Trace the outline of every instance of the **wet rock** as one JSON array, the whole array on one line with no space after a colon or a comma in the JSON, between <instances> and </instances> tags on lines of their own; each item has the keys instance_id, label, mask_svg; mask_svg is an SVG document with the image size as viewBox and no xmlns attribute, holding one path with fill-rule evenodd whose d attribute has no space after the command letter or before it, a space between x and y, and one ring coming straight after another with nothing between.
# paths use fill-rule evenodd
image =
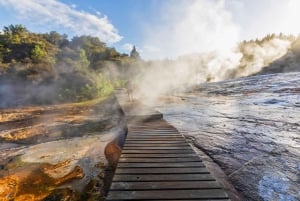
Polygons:
<instances>
[{"instance_id":1,"label":"wet rock","mask_svg":"<svg viewBox=\"0 0 300 201\"><path fill-rule=\"evenodd\" d=\"M203 84L198 90L180 95L180 101L175 101L162 103L158 108L164 113L164 117L190 139L195 146L205 152L215 162L220 166L238 191L242 193L246 200L253 201L271 201L282 200L295 201L300 200L300 167L300 125L300 111L297 106L300 96L299 86L300 82L300 73L287 73L250 77L216 83Z\"/></svg>"}]
</instances>

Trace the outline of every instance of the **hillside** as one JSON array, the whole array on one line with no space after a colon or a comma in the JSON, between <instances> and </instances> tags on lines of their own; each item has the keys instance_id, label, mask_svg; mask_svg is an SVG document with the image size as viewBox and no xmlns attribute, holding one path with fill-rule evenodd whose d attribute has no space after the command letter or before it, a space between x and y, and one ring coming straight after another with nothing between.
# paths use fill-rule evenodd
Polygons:
<instances>
[{"instance_id":1,"label":"hillside","mask_svg":"<svg viewBox=\"0 0 300 201\"><path fill-rule=\"evenodd\" d=\"M67 35L63 35L53 31L49 33L40 34L31 32L21 25L11 25L4 28L0 36L0 94L1 100L0 107L36 104L50 104L62 102L74 102L86 100L107 95L111 93L114 87L120 85L124 78L120 73L116 73L128 70L135 59L125 54L121 54L113 48L107 47L105 43L101 42L99 38L90 36L78 36L68 39Z\"/></svg>"}]
</instances>

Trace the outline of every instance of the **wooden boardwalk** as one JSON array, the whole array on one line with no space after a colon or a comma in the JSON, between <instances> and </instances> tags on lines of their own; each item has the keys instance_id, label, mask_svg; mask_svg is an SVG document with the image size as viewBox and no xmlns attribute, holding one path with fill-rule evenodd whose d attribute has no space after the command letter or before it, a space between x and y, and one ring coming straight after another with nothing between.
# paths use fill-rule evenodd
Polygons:
<instances>
[{"instance_id":1,"label":"wooden boardwalk","mask_svg":"<svg viewBox=\"0 0 300 201\"><path fill-rule=\"evenodd\" d=\"M162 115L159 116L157 112L148 118L144 115L141 116L148 121L133 121L128 126L128 133L109 192L106 201L137 200L194 200L229 201L228 195L221 187L207 169L201 160L179 132L172 126L162 119Z\"/></svg>"}]
</instances>

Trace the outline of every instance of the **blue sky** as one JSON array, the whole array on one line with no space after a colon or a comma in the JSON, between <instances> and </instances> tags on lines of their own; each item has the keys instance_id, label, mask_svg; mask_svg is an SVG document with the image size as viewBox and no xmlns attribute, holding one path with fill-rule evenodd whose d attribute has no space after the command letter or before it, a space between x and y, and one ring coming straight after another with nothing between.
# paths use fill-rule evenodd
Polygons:
<instances>
[{"instance_id":1,"label":"blue sky","mask_svg":"<svg viewBox=\"0 0 300 201\"><path fill-rule=\"evenodd\" d=\"M179 55L217 50L225 52L240 40L261 37L269 33L277 33L296 34L300 33L298 22L300 18L300 0L262 0L258 1L250 0L83 0L0 0L0 27L6 26L10 24L23 24L30 30L36 32L48 32L53 30L73 36L83 34L97 36L104 42L122 52L128 53L132 45L136 45L142 56L147 59L167 58L173 58Z\"/></svg>"}]
</instances>

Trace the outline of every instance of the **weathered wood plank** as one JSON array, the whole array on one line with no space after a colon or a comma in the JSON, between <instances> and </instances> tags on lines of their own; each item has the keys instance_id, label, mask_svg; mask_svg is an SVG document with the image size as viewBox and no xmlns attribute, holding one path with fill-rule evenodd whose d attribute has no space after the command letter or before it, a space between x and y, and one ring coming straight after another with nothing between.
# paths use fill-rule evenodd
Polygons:
<instances>
[{"instance_id":1,"label":"weathered wood plank","mask_svg":"<svg viewBox=\"0 0 300 201\"><path fill-rule=\"evenodd\" d=\"M137 134L139 135L128 134L128 136L126 137L131 138L170 138L168 139L173 138L171 139L176 138L184 139L182 135L177 134L167 135L159 134L155 135Z\"/></svg>"},{"instance_id":2,"label":"weathered wood plank","mask_svg":"<svg viewBox=\"0 0 300 201\"><path fill-rule=\"evenodd\" d=\"M119 162L117 167L130 168L143 167L147 168L146 167L150 168L149 167L168 167L205 167L203 163L201 162L188 162L170 163L165 162L157 163L133 163Z\"/></svg>"},{"instance_id":3,"label":"weathered wood plank","mask_svg":"<svg viewBox=\"0 0 300 201\"><path fill-rule=\"evenodd\" d=\"M152 137L146 136L148 137L138 136L128 136L127 140L130 141L171 141L169 140L176 141L184 141L185 143L185 138L184 138L181 136L168 137L168 136Z\"/></svg>"},{"instance_id":4,"label":"weathered wood plank","mask_svg":"<svg viewBox=\"0 0 300 201\"><path fill-rule=\"evenodd\" d=\"M131 132L145 132L147 133L158 132L156 133L161 132L174 132L178 133L179 132L175 129L157 129L153 128L149 129L132 129L132 128L128 130Z\"/></svg>"},{"instance_id":5,"label":"weathered wood plank","mask_svg":"<svg viewBox=\"0 0 300 201\"><path fill-rule=\"evenodd\" d=\"M159 133L152 134L140 133L130 133L132 134L128 134L128 136L133 137L139 137L137 136L143 137L147 137L145 136L150 137L182 137L182 135L174 133L165 134Z\"/></svg>"},{"instance_id":6,"label":"weathered wood plank","mask_svg":"<svg viewBox=\"0 0 300 201\"><path fill-rule=\"evenodd\" d=\"M141 130L150 131L154 130L161 131L169 130L178 131L176 128L169 126L168 127L156 126L142 127L143 128L139 127L133 126L135 127L130 127L130 129L129 127L130 131L135 130Z\"/></svg>"},{"instance_id":7,"label":"weathered wood plank","mask_svg":"<svg viewBox=\"0 0 300 201\"><path fill-rule=\"evenodd\" d=\"M206 168L202 167L179 167L175 168L174 167L170 168L120 168L116 169L116 174L154 174L173 173L177 174L184 173L209 173L209 172Z\"/></svg>"},{"instance_id":8,"label":"weathered wood plank","mask_svg":"<svg viewBox=\"0 0 300 201\"><path fill-rule=\"evenodd\" d=\"M163 181L153 181L149 182L113 182L110 189L113 190L162 190L171 189L175 190L176 189L180 190L187 189L191 190L192 189L219 189L222 187L215 181L176 181L172 182L168 181L169 182Z\"/></svg>"},{"instance_id":9,"label":"weathered wood plank","mask_svg":"<svg viewBox=\"0 0 300 201\"><path fill-rule=\"evenodd\" d=\"M201 162L202 161L198 158L200 157L186 157L184 158L120 158L119 161L120 162L136 163L157 162L189 162L197 162L197 161Z\"/></svg>"},{"instance_id":10,"label":"weathered wood plank","mask_svg":"<svg viewBox=\"0 0 300 201\"><path fill-rule=\"evenodd\" d=\"M165 132L159 131L132 131L129 133L136 134L146 134L150 135L159 134L167 134L165 135L170 134L178 134L178 132L176 131L163 131Z\"/></svg>"},{"instance_id":11,"label":"weathered wood plank","mask_svg":"<svg viewBox=\"0 0 300 201\"><path fill-rule=\"evenodd\" d=\"M144 174L115 174L113 179L114 183L116 181L215 181L211 174L207 173L201 174L188 174L184 173L182 174L151 174L153 175L148 174L142 175Z\"/></svg>"},{"instance_id":12,"label":"weathered wood plank","mask_svg":"<svg viewBox=\"0 0 300 201\"><path fill-rule=\"evenodd\" d=\"M191 147L186 143L179 143L175 144L161 143L147 143L149 144L143 143L128 143L126 142L124 146L125 147L154 147L152 146L159 147L176 147L174 146L179 147Z\"/></svg>"},{"instance_id":13,"label":"weathered wood plank","mask_svg":"<svg viewBox=\"0 0 300 201\"><path fill-rule=\"evenodd\" d=\"M136 140L128 139L126 140L126 144L188 144L183 140L174 140L169 138L168 142L166 139L165 141L161 140Z\"/></svg>"},{"instance_id":14,"label":"weathered wood plank","mask_svg":"<svg viewBox=\"0 0 300 201\"><path fill-rule=\"evenodd\" d=\"M183 147L177 146L173 146L169 147L165 146L163 147L155 146L149 147L151 146L147 147L131 146L125 146L124 145L123 150L187 150L192 149L188 146L181 146Z\"/></svg>"},{"instance_id":15,"label":"weathered wood plank","mask_svg":"<svg viewBox=\"0 0 300 201\"><path fill-rule=\"evenodd\" d=\"M191 149L180 149L170 150L172 149L166 150L151 149L145 150L129 149L125 150L124 148L122 151L122 154L131 153L139 154L140 153L151 153L149 154L154 153L162 154L175 153L173 154L180 153L196 153Z\"/></svg>"},{"instance_id":16,"label":"weathered wood plank","mask_svg":"<svg viewBox=\"0 0 300 201\"><path fill-rule=\"evenodd\" d=\"M221 199L225 198L224 199L228 198L228 197L224 190L218 189L201 189L197 190L165 190L135 191L113 191L113 193L109 194L107 200L121 199L122 200L131 200L152 199Z\"/></svg>"},{"instance_id":17,"label":"weathered wood plank","mask_svg":"<svg viewBox=\"0 0 300 201\"><path fill-rule=\"evenodd\" d=\"M189 154L183 153L179 153L173 154L174 153L157 154L146 154L148 153L144 154L143 153L139 154L125 154L123 153L120 158L169 158L192 157L198 157L197 155L193 153Z\"/></svg>"},{"instance_id":18,"label":"weathered wood plank","mask_svg":"<svg viewBox=\"0 0 300 201\"><path fill-rule=\"evenodd\" d=\"M151 125L153 126L149 125L151 126L140 127L134 126L135 127L131 126L129 127L129 131L140 130L152 131L153 130L170 130L179 132L178 131L176 128L169 126L157 126Z\"/></svg>"},{"instance_id":19,"label":"weathered wood plank","mask_svg":"<svg viewBox=\"0 0 300 201\"><path fill-rule=\"evenodd\" d=\"M136 124L129 124L130 126L130 128L168 128L177 129L175 128L166 122L161 121L157 121L155 122L148 122Z\"/></svg>"},{"instance_id":20,"label":"weathered wood plank","mask_svg":"<svg viewBox=\"0 0 300 201\"><path fill-rule=\"evenodd\" d=\"M180 201L193 201L197 200L204 201L232 201L229 199L224 198L226 199L213 199L205 198L203 199L180 199ZM179 199L153 199L156 201L179 201ZM150 201L147 199L143 199L140 201ZM152 198L151 200L153 200ZM118 201L120 201L119 199Z\"/></svg>"},{"instance_id":21,"label":"weathered wood plank","mask_svg":"<svg viewBox=\"0 0 300 201\"><path fill-rule=\"evenodd\" d=\"M166 139L171 140L169 139L175 140L177 139L184 140L186 139L184 138L180 135L169 135L171 136L165 135L157 135L153 136L145 135L128 135L128 137L127 135L128 139L134 138L139 139Z\"/></svg>"},{"instance_id":22,"label":"weathered wood plank","mask_svg":"<svg viewBox=\"0 0 300 201\"><path fill-rule=\"evenodd\" d=\"M196 189L220 189L222 188L217 181L158 181L138 182L133 182L130 181L126 182L114 182L112 186L111 187L112 190L119 190L123 189L130 190L166 190L171 189L175 190L176 189L181 190L185 189L189 190Z\"/></svg>"}]
</instances>

